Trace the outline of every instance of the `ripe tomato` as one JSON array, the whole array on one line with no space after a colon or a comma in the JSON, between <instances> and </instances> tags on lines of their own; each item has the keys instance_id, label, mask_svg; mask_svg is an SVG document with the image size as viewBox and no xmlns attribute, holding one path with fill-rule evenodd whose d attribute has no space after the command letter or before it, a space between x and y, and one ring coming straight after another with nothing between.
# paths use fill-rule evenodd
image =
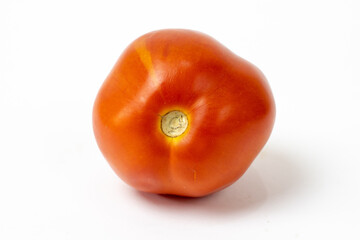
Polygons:
<instances>
[{"instance_id":1,"label":"ripe tomato","mask_svg":"<svg viewBox=\"0 0 360 240\"><path fill-rule=\"evenodd\" d=\"M247 169L269 138L274 123L275 111L273 96L264 75L252 64L237 56L211 37L198 32L187 30L160 30L143 35L132 43L122 54L99 91L93 108L93 128L98 145L108 162L121 179L138 190L155 193L197 197L206 195L224 188L238 179Z\"/></svg>"}]
</instances>

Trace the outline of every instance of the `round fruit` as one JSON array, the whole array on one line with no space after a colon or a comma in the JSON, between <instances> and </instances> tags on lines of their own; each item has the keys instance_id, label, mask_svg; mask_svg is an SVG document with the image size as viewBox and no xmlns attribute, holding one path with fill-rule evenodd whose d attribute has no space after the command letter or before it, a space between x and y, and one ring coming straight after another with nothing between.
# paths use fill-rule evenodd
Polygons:
<instances>
[{"instance_id":1,"label":"round fruit","mask_svg":"<svg viewBox=\"0 0 360 240\"><path fill-rule=\"evenodd\" d=\"M206 195L224 188L237 180L246 170L268 140L273 127L275 115L275 105L270 88L265 77L255 66L236 55L212 38L204 34L188 30L161 30L145 34L136 40L124 51L98 93L93 109L93 128L98 145L105 157L119 177L138 190L155 193L197 197Z\"/></svg>"}]
</instances>

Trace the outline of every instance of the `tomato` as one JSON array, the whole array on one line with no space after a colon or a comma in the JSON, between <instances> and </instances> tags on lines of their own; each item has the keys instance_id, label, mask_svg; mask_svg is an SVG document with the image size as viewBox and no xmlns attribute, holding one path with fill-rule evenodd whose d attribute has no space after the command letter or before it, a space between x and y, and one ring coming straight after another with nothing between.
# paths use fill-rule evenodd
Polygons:
<instances>
[{"instance_id":1,"label":"tomato","mask_svg":"<svg viewBox=\"0 0 360 240\"><path fill-rule=\"evenodd\" d=\"M236 55L212 38L196 31L172 29L151 32L140 37L130 44L122 54L103 84L96 98L93 110L93 127L98 146L116 174L128 184L141 191L156 193L195 197L204 196L227 187L238 179L247 169L268 140L273 127L275 115L275 105L271 90L265 77L255 66Z\"/></svg>"}]
</instances>

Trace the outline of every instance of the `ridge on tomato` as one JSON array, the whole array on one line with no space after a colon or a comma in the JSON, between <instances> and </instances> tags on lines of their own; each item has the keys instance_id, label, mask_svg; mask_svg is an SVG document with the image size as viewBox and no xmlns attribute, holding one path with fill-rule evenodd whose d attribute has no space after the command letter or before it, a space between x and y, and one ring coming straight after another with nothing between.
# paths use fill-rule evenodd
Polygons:
<instances>
[{"instance_id":1,"label":"ridge on tomato","mask_svg":"<svg viewBox=\"0 0 360 240\"><path fill-rule=\"evenodd\" d=\"M140 191L196 197L203 196L225 188L237 180L247 169L268 140L274 124L275 112L274 100L266 78L255 66L236 55L211 37L198 32L189 30L172 29L150 32L140 37L128 46L118 60L102 86L96 98L93 110L93 128L99 148L117 175L127 183Z\"/></svg>"}]
</instances>

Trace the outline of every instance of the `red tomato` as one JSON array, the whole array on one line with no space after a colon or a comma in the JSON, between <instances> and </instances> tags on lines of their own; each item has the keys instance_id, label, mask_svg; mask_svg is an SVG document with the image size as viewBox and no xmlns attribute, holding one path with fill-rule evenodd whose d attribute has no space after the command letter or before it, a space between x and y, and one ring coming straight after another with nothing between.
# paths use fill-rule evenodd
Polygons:
<instances>
[{"instance_id":1,"label":"red tomato","mask_svg":"<svg viewBox=\"0 0 360 240\"><path fill-rule=\"evenodd\" d=\"M138 190L155 193L197 197L206 195L222 189L236 181L246 170L268 140L274 124L275 108L273 97L269 86L263 74L252 64L237 56L211 37L198 32L187 30L160 30L143 35L132 43L122 54L99 91L94 105L93 116L93 127L98 145L105 157L119 177Z\"/></svg>"}]
</instances>

